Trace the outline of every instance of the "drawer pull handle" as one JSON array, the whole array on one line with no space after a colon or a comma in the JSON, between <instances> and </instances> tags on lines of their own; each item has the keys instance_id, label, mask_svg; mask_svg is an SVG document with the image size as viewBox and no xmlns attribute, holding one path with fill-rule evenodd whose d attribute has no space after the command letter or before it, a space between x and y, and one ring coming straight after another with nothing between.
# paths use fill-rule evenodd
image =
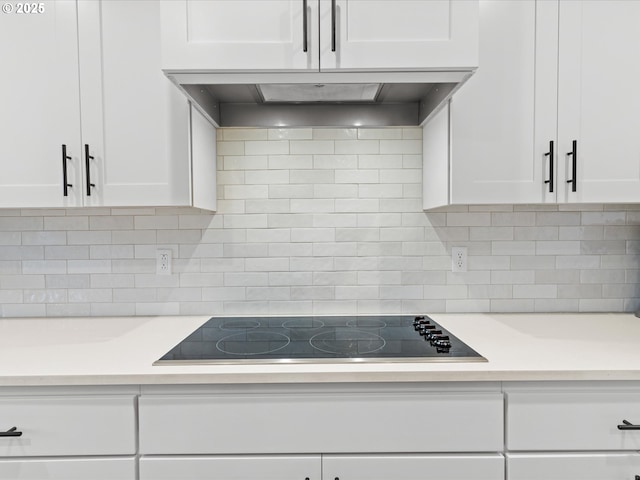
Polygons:
<instances>
[{"instance_id":1,"label":"drawer pull handle","mask_svg":"<svg viewBox=\"0 0 640 480\"><path fill-rule=\"evenodd\" d=\"M5 432L0 432L0 437L17 437L22 436L22 432L21 431L17 431L17 427L13 427L11 428Z\"/></svg>"},{"instance_id":2,"label":"drawer pull handle","mask_svg":"<svg viewBox=\"0 0 640 480\"><path fill-rule=\"evenodd\" d=\"M626 420L622 420L623 425L619 425L616 427L620 430L640 430L640 425L635 425Z\"/></svg>"}]
</instances>

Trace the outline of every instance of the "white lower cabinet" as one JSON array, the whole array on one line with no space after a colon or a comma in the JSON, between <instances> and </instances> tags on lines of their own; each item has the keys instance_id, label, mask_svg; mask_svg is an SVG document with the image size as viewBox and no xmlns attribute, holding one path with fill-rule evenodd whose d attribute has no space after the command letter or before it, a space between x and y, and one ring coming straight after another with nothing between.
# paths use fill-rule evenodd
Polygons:
<instances>
[{"instance_id":1,"label":"white lower cabinet","mask_svg":"<svg viewBox=\"0 0 640 480\"><path fill-rule=\"evenodd\" d=\"M513 384L505 387L506 425L507 477L511 480L581 480L585 479L600 480L632 479L640 478L640 387L636 382L624 383L585 383L577 382L572 384Z\"/></svg>"},{"instance_id":2,"label":"white lower cabinet","mask_svg":"<svg viewBox=\"0 0 640 480\"><path fill-rule=\"evenodd\" d=\"M140 480L263 480L335 480L367 480L371 479L420 480L427 478L446 480L480 479L487 480L504 480L503 435L503 396L498 385L474 387L417 385L345 386L301 386L187 387L163 388L143 387L139 402Z\"/></svg>"},{"instance_id":3,"label":"white lower cabinet","mask_svg":"<svg viewBox=\"0 0 640 480\"><path fill-rule=\"evenodd\" d=\"M99 459L95 458L87 459L54 459L22 460L0 460L0 479L25 480L136 480L136 457L123 458Z\"/></svg>"},{"instance_id":4,"label":"white lower cabinet","mask_svg":"<svg viewBox=\"0 0 640 480\"><path fill-rule=\"evenodd\" d=\"M510 451L583 451L640 450L640 430L622 430L617 427L625 421L635 424L640 424L640 392L619 390L607 391L567 391L507 392L507 446Z\"/></svg>"},{"instance_id":5,"label":"white lower cabinet","mask_svg":"<svg viewBox=\"0 0 640 480\"><path fill-rule=\"evenodd\" d=\"M135 480L137 467L136 420L136 397L134 389L121 389L111 390L87 388L79 389L0 389L0 480Z\"/></svg>"},{"instance_id":6,"label":"white lower cabinet","mask_svg":"<svg viewBox=\"0 0 640 480\"><path fill-rule=\"evenodd\" d=\"M499 392L429 392L416 389L395 393L389 390L368 392L323 390L303 392L296 389L286 392L284 388L279 392L254 391L209 393L201 395L142 395L139 402L140 453L145 454L270 454L291 453L412 452L495 452L503 449L503 395Z\"/></svg>"},{"instance_id":7,"label":"white lower cabinet","mask_svg":"<svg viewBox=\"0 0 640 480\"><path fill-rule=\"evenodd\" d=\"M294 456L290 455L256 456L242 455L244 456L225 456L207 457L193 456L148 458L143 456L140 460L140 480L296 480L321 480L321 455L306 455Z\"/></svg>"},{"instance_id":8,"label":"white lower cabinet","mask_svg":"<svg viewBox=\"0 0 640 480\"><path fill-rule=\"evenodd\" d=\"M491 455L331 455L323 456L322 471L324 480L342 479L347 480L370 480L374 479L417 480L431 479L446 480L499 480L504 479L504 459L502 455L495 454Z\"/></svg>"},{"instance_id":9,"label":"white lower cabinet","mask_svg":"<svg viewBox=\"0 0 640 480\"><path fill-rule=\"evenodd\" d=\"M427 478L442 480L499 480L504 479L504 457L498 454L488 455L356 455L316 455L232 456L198 457L197 456L140 458L140 480L226 480L230 478L237 480L330 480L339 479L360 480L383 479L406 480L423 480Z\"/></svg>"},{"instance_id":10,"label":"white lower cabinet","mask_svg":"<svg viewBox=\"0 0 640 480\"><path fill-rule=\"evenodd\" d=\"M593 453L587 454L581 453L569 454L507 454L507 470L509 480L632 480L640 474L640 453Z\"/></svg>"}]
</instances>

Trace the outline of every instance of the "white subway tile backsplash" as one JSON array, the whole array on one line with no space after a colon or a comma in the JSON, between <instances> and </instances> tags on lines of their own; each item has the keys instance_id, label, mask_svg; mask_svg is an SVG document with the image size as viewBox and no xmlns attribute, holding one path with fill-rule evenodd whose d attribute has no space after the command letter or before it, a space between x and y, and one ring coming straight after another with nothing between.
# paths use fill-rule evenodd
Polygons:
<instances>
[{"instance_id":1,"label":"white subway tile backsplash","mask_svg":"<svg viewBox=\"0 0 640 480\"><path fill-rule=\"evenodd\" d=\"M316 129L313 129L313 140L339 140L354 139L358 138L358 133L357 129L353 128L320 128Z\"/></svg>"},{"instance_id":2,"label":"white subway tile backsplash","mask_svg":"<svg viewBox=\"0 0 640 480\"><path fill-rule=\"evenodd\" d=\"M67 241L67 234L63 231L42 231L38 232L26 231L21 234L17 232L8 232L4 233L0 232L0 245L66 245Z\"/></svg>"},{"instance_id":3,"label":"white subway tile backsplash","mask_svg":"<svg viewBox=\"0 0 640 480\"><path fill-rule=\"evenodd\" d=\"M371 212L371 213L379 211L379 199L347 199L339 198L335 200L335 212L351 212L358 213Z\"/></svg>"},{"instance_id":4,"label":"white subway tile backsplash","mask_svg":"<svg viewBox=\"0 0 640 480\"><path fill-rule=\"evenodd\" d=\"M422 141L418 139L405 139L401 140L380 140L379 150L381 154L418 154L422 153Z\"/></svg>"},{"instance_id":5,"label":"white subway tile backsplash","mask_svg":"<svg viewBox=\"0 0 640 480\"><path fill-rule=\"evenodd\" d=\"M294 140L305 140L312 139L314 134L312 128L279 128L275 129L268 129L268 140L281 140L285 139Z\"/></svg>"},{"instance_id":6,"label":"white subway tile backsplash","mask_svg":"<svg viewBox=\"0 0 640 480\"><path fill-rule=\"evenodd\" d=\"M67 216L63 217L44 217L44 230L66 231L75 230L89 230L89 217L85 216ZM39 230L43 227L38 228L23 228L23 230ZM23 219L26 220L38 220L35 218ZM0 228L2 228L1 223L0 224Z\"/></svg>"},{"instance_id":7,"label":"white subway tile backsplash","mask_svg":"<svg viewBox=\"0 0 640 480\"><path fill-rule=\"evenodd\" d=\"M268 158L268 169L287 169L291 170L310 169L314 167L312 155L270 155ZM241 170L240 173L244 173Z\"/></svg>"},{"instance_id":8,"label":"white subway tile backsplash","mask_svg":"<svg viewBox=\"0 0 640 480\"><path fill-rule=\"evenodd\" d=\"M45 246L45 260L74 259L89 259L89 246Z\"/></svg>"},{"instance_id":9,"label":"white subway tile backsplash","mask_svg":"<svg viewBox=\"0 0 640 480\"><path fill-rule=\"evenodd\" d=\"M67 245L85 245L108 244L112 243L112 231L69 231L67 234Z\"/></svg>"},{"instance_id":10,"label":"white subway tile backsplash","mask_svg":"<svg viewBox=\"0 0 640 480\"><path fill-rule=\"evenodd\" d=\"M289 148L292 155L311 155L324 154L328 155L336 153L350 153L348 152L335 152L335 142L331 140L291 140ZM272 152L275 153L289 153L289 152Z\"/></svg>"},{"instance_id":11,"label":"white subway tile backsplash","mask_svg":"<svg viewBox=\"0 0 640 480\"><path fill-rule=\"evenodd\" d=\"M220 129L217 131L221 133L222 140L227 141L258 140L267 140L269 137L268 130L264 129L252 128L234 128L230 129Z\"/></svg>"},{"instance_id":12,"label":"white subway tile backsplash","mask_svg":"<svg viewBox=\"0 0 640 480\"><path fill-rule=\"evenodd\" d=\"M358 168L358 156L354 154L350 155L345 154L341 155L313 155L313 168L321 170L332 169L351 169Z\"/></svg>"},{"instance_id":13,"label":"white subway tile backsplash","mask_svg":"<svg viewBox=\"0 0 640 480\"><path fill-rule=\"evenodd\" d=\"M110 215L108 216L95 216L89 217L89 230L131 230L134 225L134 216L114 216Z\"/></svg>"},{"instance_id":14,"label":"white subway tile backsplash","mask_svg":"<svg viewBox=\"0 0 640 480\"><path fill-rule=\"evenodd\" d=\"M257 314L321 314L491 311L495 312L632 311L640 307L637 294L640 281L640 208L636 205L460 205L422 212L422 130L418 128L255 129L218 129L218 211L214 213L186 207L44 209L0 210L0 316L68 315ZM155 254L160 247L173 251L173 275L161 276L155 274ZM468 272L452 273L450 252L453 246L468 247Z\"/></svg>"},{"instance_id":15,"label":"white subway tile backsplash","mask_svg":"<svg viewBox=\"0 0 640 480\"><path fill-rule=\"evenodd\" d=\"M380 153L380 141L376 140L335 140L335 153L340 154L375 154ZM388 152L392 154L397 152Z\"/></svg>"}]
</instances>

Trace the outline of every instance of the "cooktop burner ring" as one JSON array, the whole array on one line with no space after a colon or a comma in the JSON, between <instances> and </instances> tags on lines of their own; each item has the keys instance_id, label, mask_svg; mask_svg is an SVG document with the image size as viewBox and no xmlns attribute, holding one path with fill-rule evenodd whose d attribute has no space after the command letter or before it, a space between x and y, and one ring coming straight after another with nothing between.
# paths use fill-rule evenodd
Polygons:
<instances>
[{"instance_id":1,"label":"cooktop burner ring","mask_svg":"<svg viewBox=\"0 0 640 480\"><path fill-rule=\"evenodd\" d=\"M359 334L361 338L348 338L326 339L325 342L340 342L348 348L336 348L330 349L332 345L322 345L326 348L322 348L313 342L319 342L318 337L326 336L330 337L336 334L330 331L317 334L309 339L310 345L314 348L325 353L343 355L363 355L373 353L384 348L386 344L386 340L379 335L359 329L351 328L346 332L352 337ZM370 348L366 350L361 350L359 346L363 345L359 342L378 342L374 344L375 348ZM357 351L349 351L349 346L354 345L353 342L357 342Z\"/></svg>"},{"instance_id":2,"label":"cooktop burner ring","mask_svg":"<svg viewBox=\"0 0 640 480\"><path fill-rule=\"evenodd\" d=\"M284 334L273 332L262 332L249 330L248 332L235 333L222 338L216 342L216 347L220 352L231 355L262 355L274 353L288 346L291 342L290 338ZM236 346L245 346L237 351L226 349L222 346L226 344ZM274 342L280 342L283 344L273 348L264 349L265 343L270 344ZM256 347L259 345L263 345L258 351L246 351L252 347Z\"/></svg>"},{"instance_id":3,"label":"cooktop burner ring","mask_svg":"<svg viewBox=\"0 0 640 480\"><path fill-rule=\"evenodd\" d=\"M298 318L287 321L285 321L282 325L283 328L296 329L303 329L314 330L322 328L325 326L325 323L320 320L313 318L309 320L311 324L309 327L306 320Z\"/></svg>"},{"instance_id":4,"label":"cooktop burner ring","mask_svg":"<svg viewBox=\"0 0 640 480\"><path fill-rule=\"evenodd\" d=\"M359 329L370 328L383 328L387 327L387 323L383 321L378 319L368 318L355 318L357 319L350 320L345 323L347 327Z\"/></svg>"},{"instance_id":5,"label":"cooktop burner ring","mask_svg":"<svg viewBox=\"0 0 640 480\"><path fill-rule=\"evenodd\" d=\"M260 322L255 320L249 319L232 319L230 320L226 320L218 327L222 330L229 331L241 331L253 329L260 327Z\"/></svg>"}]
</instances>

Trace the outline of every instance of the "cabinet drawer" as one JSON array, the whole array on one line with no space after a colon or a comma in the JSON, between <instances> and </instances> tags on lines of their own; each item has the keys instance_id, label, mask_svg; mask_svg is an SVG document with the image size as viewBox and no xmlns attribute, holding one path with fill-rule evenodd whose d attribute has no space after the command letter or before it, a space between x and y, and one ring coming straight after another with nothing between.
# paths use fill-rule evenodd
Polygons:
<instances>
[{"instance_id":1,"label":"cabinet drawer","mask_svg":"<svg viewBox=\"0 0 640 480\"><path fill-rule=\"evenodd\" d=\"M504 480L504 459L502 455L492 455L361 455L333 455L323 456L323 479L343 478L351 480L388 479L401 480L423 480L427 478L442 480Z\"/></svg>"},{"instance_id":2,"label":"cabinet drawer","mask_svg":"<svg viewBox=\"0 0 640 480\"><path fill-rule=\"evenodd\" d=\"M536 451L563 450L640 450L640 430L620 430L616 427L626 420L635 424L640 424L640 393L621 391L596 392L592 391L578 391L574 392L550 392L546 393L518 392L507 393L507 446L509 450L532 450Z\"/></svg>"},{"instance_id":3,"label":"cabinet drawer","mask_svg":"<svg viewBox=\"0 0 640 480\"><path fill-rule=\"evenodd\" d=\"M100 480L136 480L136 474L135 457L129 458L107 459L58 459L36 460L0 460L0 479L5 480Z\"/></svg>"},{"instance_id":4,"label":"cabinet drawer","mask_svg":"<svg viewBox=\"0 0 640 480\"><path fill-rule=\"evenodd\" d=\"M583 480L588 479L629 480L640 474L640 455L636 454L576 454L534 455L511 454L507 456L507 470L509 480Z\"/></svg>"},{"instance_id":5,"label":"cabinet drawer","mask_svg":"<svg viewBox=\"0 0 640 480\"><path fill-rule=\"evenodd\" d=\"M503 450L503 398L499 393L461 393L413 393L391 394L386 393L218 395L181 396L165 395L142 396L139 403L140 451L145 454L203 454L262 453L441 452L471 451L486 452Z\"/></svg>"},{"instance_id":6,"label":"cabinet drawer","mask_svg":"<svg viewBox=\"0 0 640 480\"><path fill-rule=\"evenodd\" d=\"M243 480L275 479L280 480L321 480L321 458L319 454L314 456L240 456L202 457L140 458L140 480L220 480L224 479Z\"/></svg>"},{"instance_id":7,"label":"cabinet drawer","mask_svg":"<svg viewBox=\"0 0 640 480\"><path fill-rule=\"evenodd\" d=\"M12 427L23 433L21 437L0 437L0 457L58 456L65 455L120 455L135 454L135 412L134 395L129 396L109 396L9 397L0 398L0 430L4 431Z\"/></svg>"}]
</instances>

